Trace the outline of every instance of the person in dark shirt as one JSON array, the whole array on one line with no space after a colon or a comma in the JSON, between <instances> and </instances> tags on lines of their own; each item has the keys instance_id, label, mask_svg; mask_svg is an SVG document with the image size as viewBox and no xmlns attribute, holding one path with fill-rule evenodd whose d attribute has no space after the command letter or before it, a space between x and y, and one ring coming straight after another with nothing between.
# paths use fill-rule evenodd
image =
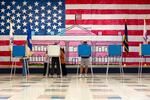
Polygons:
<instances>
[{"instance_id":1,"label":"person in dark shirt","mask_svg":"<svg viewBox=\"0 0 150 100\"><path fill-rule=\"evenodd\" d=\"M55 64L56 66L56 71L57 77L60 77L60 66L59 57L52 57L52 58L51 62L52 60L51 70L50 68L50 72L49 75L50 73L52 78L53 76L53 75L55 72ZM58 45L58 42L55 42L54 45Z\"/></svg>"}]
</instances>

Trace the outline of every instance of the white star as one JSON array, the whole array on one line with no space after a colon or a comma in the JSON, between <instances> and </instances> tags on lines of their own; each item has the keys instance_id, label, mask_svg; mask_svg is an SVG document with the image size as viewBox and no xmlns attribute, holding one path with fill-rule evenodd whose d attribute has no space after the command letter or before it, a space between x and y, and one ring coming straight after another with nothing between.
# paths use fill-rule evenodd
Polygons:
<instances>
[{"instance_id":1,"label":"white star","mask_svg":"<svg viewBox=\"0 0 150 100\"><path fill-rule=\"evenodd\" d=\"M13 19L11 20L15 20L15 17L14 16L10 17Z\"/></svg>"},{"instance_id":2,"label":"white star","mask_svg":"<svg viewBox=\"0 0 150 100\"><path fill-rule=\"evenodd\" d=\"M5 11L6 10L2 8L1 11L1 13L4 13Z\"/></svg>"},{"instance_id":3,"label":"white star","mask_svg":"<svg viewBox=\"0 0 150 100\"><path fill-rule=\"evenodd\" d=\"M63 24L60 22L59 21L58 26L61 26Z\"/></svg>"},{"instance_id":4,"label":"white star","mask_svg":"<svg viewBox=\"0 0 150 100\"><path fill-rule=\"evenodd\" d=\"M6 29L9 30L10 28L10 26L7 26Z\"/></svg>"},{"instance_id":5,"label":"white star","mask_svg":"<svg viewBox=\"0 0 150 100\"><path fill-rule=\"evenodd\" d=\"M55 6L54 5L53 10L57 10L57 7Z\"/></svg>"},{"instance_id":6,"label":"white star","mask_svg":"<svg viewBox=\"0 0 150 100\"><path fill-rule=\"evenodd\" d=\"M3 22L1 22L1 26L4 26L6 24Z\"/></svg>"},{"instance_id":7,"label":"white star","mask_svg":"<svg viewBox=\"0 0 150 100\"><path fill-rule=\"evenodd\" d=\"M2 15L1 18L3 21L5 18L5 16Z\"/></svg>"},{"instance_id":8,"label":"white star","mask_svg":"<svg viewBox=\"0 0 150 100\"><path fill-rule=\"evenodd\" d=\"M39 3L37 2L33 3L36 5L34 6L38 6Z\"/></svg>"},{"instance_id":9,"label":"white star","mask_svg":"<svg viewBox=\"0 0 150 100\"><path fill-rule=\"evenodd\" d=\"M40 18L37 16L35 16L35 19L38 20Z\"/></svg>"},{"instance_id":10,"label":"white star","mask_svg":"<svg viewBox=\"0 0 150 100\"><path fill-rule=\"evenodd\" d=\"M10 16L10 13L8 11L7 16Z\"/></svg>"},{"instance_id":11,"label":"white star","mask_svg":"<svg viewBox=\"0 0 150 100\"><path fill-rule=\"evenodd\" d=\"M24 12L22 13L26 13L26 10L25 9L21 10Z\"/></svg>"},{"instance_id":12,"label":"white star","mask_svg":"<svg viewBox=\"0 0 150 100\"><path fill-rule=\"evenodd\" d=\"M49 22L48 21L47 26L51 26L51 23Z\"/></svg>"},{"instance_id":13,"label":"white star","mask_svg":"<svg viewBox=\"0 0 150 100\"><path fill-rule=\"evenodd\" d=\"M59 27L58 32L61 32L63 30L60 28Z\"/></svg>"},{"instance_id":14,"label":"white star","mask_svg":"<svg viewBox=\"0 0 150 100\"><path fill-rule=\"evenodd\" d=\"M2 0L1 5L5 5L5 2L3 1Z\"/></svg>"},{"instance_id":15,"label":"white star","mask_svg":"<svg viewBox=\"0 0 150 100\"><path fill-rule=\"evenodd\" d=\"M23 30L24 33L27 33L27 29L25 27Z\"/></svg>"},{"instance_id":16,"label":"white star","mask_svg":"<svg viewBox=\"0 0 150 100\"><path fill-rule=\"evenodd\" d=\"M63 18L60 16L58 16L58 20L61 20Z\"/></svg>"},{"instance_id":17,"label":"white star","mask_svg":"<svg viewBox=\"0 0 150 100\"><path fill-rule=\"evenodd\" d=\"M58 13L61 14L62 14L62 10L58 10Z\"/></svg>"},{"instance_id":18,"label":"white star","mask_svg":"<svg viewBox=\"0 0 150 100\"><path fill-rule=\"evenodd\" d=\"M23 6L27 5L27 2L25 0L23 3Z\"/></svg>"},{"instance_id":19,"label":"white star","mask_svg":"<svg viewBox=\"0 0 150 100\"><path fill-rule=\"evenodd\" d=\"M23 26L27 26L27 23L25 22L23 22Z\"/></svg>"},{"instance_id":20,"label":"white star","mask_svg":"<svg viewBox=\"0 0 150 100\"><path fill-rule=\"evenodd\" d=\"M41 17L45 17L45 14L44 13L40 14L43 16Z\"/></svg>"},{"instance_id":21,"label":"white star","mask_svg":"<svg viewBox=\"0 0 150 100\"><path fill-rule=\"evenodd\" d=\"M50 14L51 12L51 10L47 10L47 13Z\"/></svg>"},{"instance_id":22,"label":"white star","mask_svg":"<svg viewBox=\"0 0 150 100\"><path fill-rule=\"evenodd\" d=\"M8 5L7 8L8 9L10 10L10 7L12 6Z\"/></svg>"},{"instance_id":23,"label":"white star","mask_svg":"<svg viewBox=\"0 0 150 100\"><path fill-rule=\"evenodd\" d=\"M13 0L12 5L15 5L16 2L14 1Z\"/></svg>"},{"instance_id":24,"label":"white star","mask_svg":"<svg viewBox=\"0 0 150 100\"><path fill-rule=\"evenodd\" d=\"M42 24L41 29L44 29L46 27L43 25Z\"/></svg>"},{"instance_id":25,"label":"white star","mask_svg":"<svg viewBox=\"0 0 150 100\"><path fill-rule=\"evenodd\" d=\"M61 7L62 3L61 1L57 3L59 4L57 5L60 5Z\"/></svg>"},{"instance_id":26,"label":"white star","mask_svg":"<svg viewBox=\"0 0 150 100\"><path fill-rule=\"evenodd\" d=\"M35 24L35 26L38 26L39 23L36 21Z\"/></svg>"},{"instance_id":27,"label":"white star","mask_svg":"<svg viewBox=\"0 0 150 100\"><path fill-rule=\"evenodd\" d=\"M24 20L26 20L26 16L24 14L23 19Z\"/></svg>"},{"instance_id":28,"label":"white star","mask_svg":"<svg viewBox=\"0 0 150 100\"><path fill-rule=\"evenodd\" d=\"M46 21L43 19L40 21L43 23Z\"/></svg>"},{"instance_id":29,"label":"white star","mask_svg":"<svg viewBox=\"0 0 150 100\"><path fill-rule=\"evenodd\" d=\"M28 21L31 23L34 21L31 19Z\"/></svg>"},{"instance_id":30,"label":"white star","mask_svg":"<svg viewBox=\"0 0 150 100\"><path fill-rule=\"evenodd\" d=\"M20 23L20 19L17 19L17 23Z\"/></svg>"},{"instance_id":31,"label":"white star","mask_svg":"<svg viewBox=\"0 0 150 100\"><path fill-rule=\"evenodd\" d=\"M54 12L53 17L57 17L57 14L55 13Z\"/></svg>"},{"instance_id":32,"label":"white star","mask_svg":"<svg viewBox=\"0 0 150 100\"><path fill-rule=\"evenodd\" d=\"M13 9L11 10L14 15L15 11L15 10Z\"/></svg>"},{"instance_id":33,"label":"white star","mask_svg":"<svg viewBox=\"0 0 150 100\"><path fill-rule=\"evenodd\" d=\"M37 9L35 9L35 13L39 13L39 10Z\"/></svg>"},{"instance_id":34,"label":"white star","mask_svg":"<svg viewBox=\"0 0 150 100\"><path fill-rule=\"evenodd\" d=\"M7 23L10 23L10 19L7 19Z\"/></svg>"},{"instance_id":35,"label":"white star","mask_svg":"<svg viewBox=\"0 0 150 100\"><path fill-rule=\"evenodd\" d=\"M46 18L49 20L52 18L49 16Z\"/></svg>"},{"instance_id":36,"label":"white star","mask_svg":"<svg viewBox=\"0 0 150 100\"><path fill-rule=\"evenodd\" d=\"M35 28L35 32L38 32L40 30L37 28Z\"/></svg>"},{"instance_id":37,"label":"white star","mask_svg":"<svg viewBox=\"0 0 150 100\"><path fill-rule=\"evenodd\" d=\"M30 16L28 17L32 17L32 13L27 14Z\"/></svg>"},{"instance_id":38,"label":"white star","mask_svg":"<svg viewBox=\"0 0 150 100\"><path fill-rule=\"evenodd\" d=\"M21 29L21 26L19 25L18 24L17 29Z\"/></svg>"},{"instance_id":39,"label":"white star","mask_svg":"<svg viewBox=\"0 0 150 100\"><path fill-rule=\"evenodd\" d=\"M48 34L50 31L51 33L51 29L47 29Z\"/></svg>"},{"instance_id":40,"label":"white star","mask_svg":"<svg viewBox=\"0 0 150 100\"><path fill-rule=\"evenodd\" d=\"M58 27L55 25L53 25L53 29L56 29Z\"/></svg>"},{"instance_id":41,"label":"white star","mask_svg":"<svg viewBox=\"0 0 150 100\"><path fill-rule=\"evenodd\" d=\"M31 29L33 29L33 26L31 26Z\"/></svg>"},{"instance_id":42,"label":"white star","mask_svg":"<svg viewBox=\"0 0 150 100\"><path fill-rule=\"evenodd\" d=\"M53 23L57 23L57 19L55 19L54 18Z\"/></svg>"},{"instance_id":43,"label":"white star","mask_svg":"<svg viewBox=\"0 0 150 100\"><path fill-rule=\"evenodd\" d=\"M1 33L4 33L6 31L3 29L1 29Z\"/></svg>"},{"instance_id":44,"label":"white star","mask_svg":"<svg viewBox=\"0 0 150 100\"><path fill-rule=\"evenodd\" d=\"M21 7L18 5L17 8L19 11Z\"/></svg>"},{"instance_id":45,"label":"white star","mask_svg":"<svg viewBox=\"0 0 150 100\"><path fill-rule=\"evenodd\" d=\"M21 14L19 13L15 14L18 16L16 17L20 17Z\"/></svg>"},{"instance_id":46,"label":"white star","mask_svg":"<svg viewBox=\"0 0 150 100\"><path fill-rule=\"evenodd\" d=\"M45 10L45 7L43 6L42 5L41 10Z\"/></svg>"},{"instance_id":47,"label":"white star","mask_svg":"<svg viewBox=\"0 0 150 100\"><path fill-rule=\"evenodd\" d=\"M47 6L50 6L52 4L49 2L47 2Z\"/></svg>"},{"instance_id":48,"label":"white star","mask_svg":"<svg viewBox=\"0 0 150 100\"><path fill-rule=\"evenodd\" d=\"M32 6L29 6L28 9L31 10L32 10Z\"/></svg>"}]
</instances>

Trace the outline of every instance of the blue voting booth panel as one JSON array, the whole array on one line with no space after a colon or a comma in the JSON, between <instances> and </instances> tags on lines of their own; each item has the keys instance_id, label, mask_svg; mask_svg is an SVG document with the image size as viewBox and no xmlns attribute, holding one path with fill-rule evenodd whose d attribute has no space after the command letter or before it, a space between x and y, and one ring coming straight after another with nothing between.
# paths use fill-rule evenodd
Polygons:
<instances>
[{"instance_id":1,"label":"blue voting booth panel","mask_svg":"<svg viewBox=\"0 0 150 100\"><path fill-rule=\"evenodd\" d=\"M91 55L91 46L89 45L79 45L78 48L78 56L83 57L90 57Z\"/></svg>"},{"instance_id":2,"label":"blue voting booth panel","mask_svg":"<svg viewBox=\"0 0 150 100\"><path fill-rule=\"evenodd\" d=\"M122 54L122 46L120 45L109 45L108 48L108 56L121 56Z\"/></svg>"},{"instance_id":3,"label":"blue voting booth panel","mask_svg":"<svg viewBox=\"0 0 150 100\"><path fill-rule=\"evenodd\" d=\"M12 55L14 57L25 57L25 46L13 46L13 50Z\"/></svg>"},{"instance_id":4,"label":"blue voting booth panel","mask_svg":"<svg viewBox=\"0 0 150 100\"><path fill-rule=\"evenodd\" d=\"M150 56L150 44L145 44L141 45L141 55L144 56Z\"/></svg>"}]
</instances>

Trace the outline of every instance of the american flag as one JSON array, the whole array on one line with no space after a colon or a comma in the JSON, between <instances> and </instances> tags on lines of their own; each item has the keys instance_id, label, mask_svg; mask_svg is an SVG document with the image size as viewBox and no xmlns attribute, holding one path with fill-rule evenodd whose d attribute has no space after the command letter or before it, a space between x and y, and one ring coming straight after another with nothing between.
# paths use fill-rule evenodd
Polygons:
<instances>
[{"instance_id":1,"label":"american flag","mask_svg":"<svg viewBox=\"0 0 150 100\"><path fill-rule=\"evenodd\" d=\"M146 24L146 20L144 18L144 25L143 34L144 44L147 44L148 37L147 34Z\"/></svg>"},{"instance_id":2,"label":"american flag","mask_svg":"<svg viewBox=\"0 0 150 100\"><path fill-rule=\"evenodd\" d=\"M1 4L0 8L1 10L1 16L0 24L1 22L0 29L0 35L5 35L9 33L9 20L12 19L12 21L14 24L13 29L15 30L14 35L26 35L27 33L27 27L28 23L30 23L32 31L35 35L59 35L63 34L61 30L65 28L65 4L64 0L48 0L50 1L44 0L39 0L41 1L33 0L25 0L21 2L19 1L21 0L16 0L12 1L8 0L5 0L0 2Z\"/></svg>"},{"instance_id":3,"label":"american flag","mask_svg":"<svg viewBox=\"0 0 150 100\"><path fill-rule=\"evenodd\" d=\"M100 42L107 39L107 41L114 41L123 42L118 40L118 38L122 38L122 36L118 35L119 32L124 33L124 20L126 19L128 23L128 43L130 51L126 57L126 55L124 51L123 57L124 55L126 58L126 63L130 65L135 64L137 65L140 60L139 51L139 45L143 43L143 26L144 24L143 19L146 19L147 23L147 32L148 40L149 42L150 28L150 0L87 0L67 0L62 3L63 5L64 3L63 9L64 7L63 13L66 15L62 15L65 17L62 17L64 22L61 28L66 28L75 24L75 15L80 15L81 19L80 20L76 20L76 24L88 29L92 32L98 35L99 34L105 37L100 41ZM9 58L10 54L8 49L9 41L9 37L3 35L8 34L9 34L8 30L9 28L9 24L8 24L6 19L7 15L11 15L10 13L15 13L15 15L14 16L18 15L17 14L13 9L17 9L17 6L13 6L7 8L7 2L7 1L3 0L5 1L0 1L0 10L2 14L0 14L1 19L0 20L0 28L1 26L0 32L1 36L0 37L0 65L5 65L9 64ZM36 14L31 18L35 18L31 24L33 25L32 30L36 31L36 26L40 30L42 29L42 18L48 17L48 11L45 15L45 17L42 17L42 12L43 12L41 7L49 8L46 2L50 2L50 4L52 4L51 0L34 0L30 1L26 1L30 8L30 9L26 6L23 10L25 13L25 9L29 9L28 15L29 19L31 15L29 17L31 6L33 10L34 8L33 14ZM75 28L72 30L65 34L72 34L76 33L76 35L86 35L87 33L82 31L78 28ZM15 44L22 44L23 42L26 38L24 37L19 35L18 37L15 37ZM20 13L22 14L20 20L26 19L24 18L25 14ZM21 5L18 5L22 8L24 7L22 1L19 1ZM52 14L49 18L54 20L55 19ZM147 63L150 64L150 58L147 58ZM8 4L11 4L11 6L13 1L9 1ZM6 12L7 9L9 10L9 13L5 13ZM49 25L47 21L45 21L47 26ZM23 28L25 24L24 24L21 21ZM37 14L40 14L39 17L36 17ZM36 6L35 2L38 2L37 6ZM37 7L39 11L35 11ZM59 2L59 0L52 0L55 1ZM15 22L16 20L17 22L17 18L15 17ZM4 12L4 16L2 18L2 16ZM17 0L15 4L16 5L17 5ZM1 20L5 19L5 21ZM48 32L48 28L46 28L47 30ZM26 33L22 33L20 34L24 34ZM74 56L72 54L72 56L70 58ZM59 8L58 5L57 8ZM39 33L36 34L40 34L40 32ZM7 25L4 24L6 23Z\"/></svg>"}]
</instances>

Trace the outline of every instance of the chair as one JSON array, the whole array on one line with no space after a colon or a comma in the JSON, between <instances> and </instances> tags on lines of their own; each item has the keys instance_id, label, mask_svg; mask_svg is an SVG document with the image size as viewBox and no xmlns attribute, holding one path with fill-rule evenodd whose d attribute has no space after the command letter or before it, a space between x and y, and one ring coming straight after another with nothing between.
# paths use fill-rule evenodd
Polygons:
<instances>
[{"instance_id":1,"label":"chair","mask_svg":"<svg viewBox=\"0 0 150 100\"><path fill-rule=\"evenodd\" d=\"M91 70L92 78L93 76L93 71L92 60L91 56L92 52L91 54L92 50L91 52L91 46L89 45L79 45L78 48L78 56L81 57L90 57L90 65L89 65ZM79 72L79 68L80 68L78 65L77 72L77 76ZM78 59L78 61L79 61L79 60ZM80 61L81 61L81 60L80 59Z\"/></svg>"},{"instance_id":2,"label":"chair","mask_svg":"<svg viewBox=\"0 0 150 100\"><path fill-rule=\"evenodd\" d=\"M58 45L48 45L48 54L49 60L50 62L50 58L55 57L59 57L59 64L60 62L59 66L60 64L60 73L62 78L62 70L60 56L60 46ZM49 69L48 65L49 67L49 62L47 65L46 75L48 75Z\"/></svg>"},{"instance_id":3,"label":"chair","mask_svg":"<svg viewBox=\"0 0 150 100\"><path fill-rule=\"evenodd\" d=\"M144 62L145 61L146 63L146 57L149 56L150 56L150 50L149 52L150 48L150 44L141 44L140 46L140 50L139 54L141 58L140 61L138 71L138 75L141 75L142 74L143 62L143 58L145 58Z\"/></svg>"},{"instance_id":4,"label":"chair","mask_svg":"<svg viewBox=\"0 0 150 100\"><path fill-rule=\"evenodd\" d=\"M124 73L122 65L122 46L120 45L109 45L108 48L108 60L107 65L106 74L107 76L109 71L110 57L115 57L118 58L116 57L120 58L119 62L120 68L120 73Z\"/></svg>"},{"instance_id":5,"label":"chair","mask_svg":"<svg viewBox=\"0 0 150 100\"><path fill-rule=\"evenodd\" d=\"M11 56L11 60L13 56L13 58L23 58L23 62L24 64L23 65L23 69L26 75L29 74L28 62L27 64L26 60L27 58L25 56L25 46L13 46L12 57ZM12 62L11 73L11 77L13 72L15 76L16 70L16 62ZM14 69L14 73L13 71Z\"/></svg>"}]
</instances>

